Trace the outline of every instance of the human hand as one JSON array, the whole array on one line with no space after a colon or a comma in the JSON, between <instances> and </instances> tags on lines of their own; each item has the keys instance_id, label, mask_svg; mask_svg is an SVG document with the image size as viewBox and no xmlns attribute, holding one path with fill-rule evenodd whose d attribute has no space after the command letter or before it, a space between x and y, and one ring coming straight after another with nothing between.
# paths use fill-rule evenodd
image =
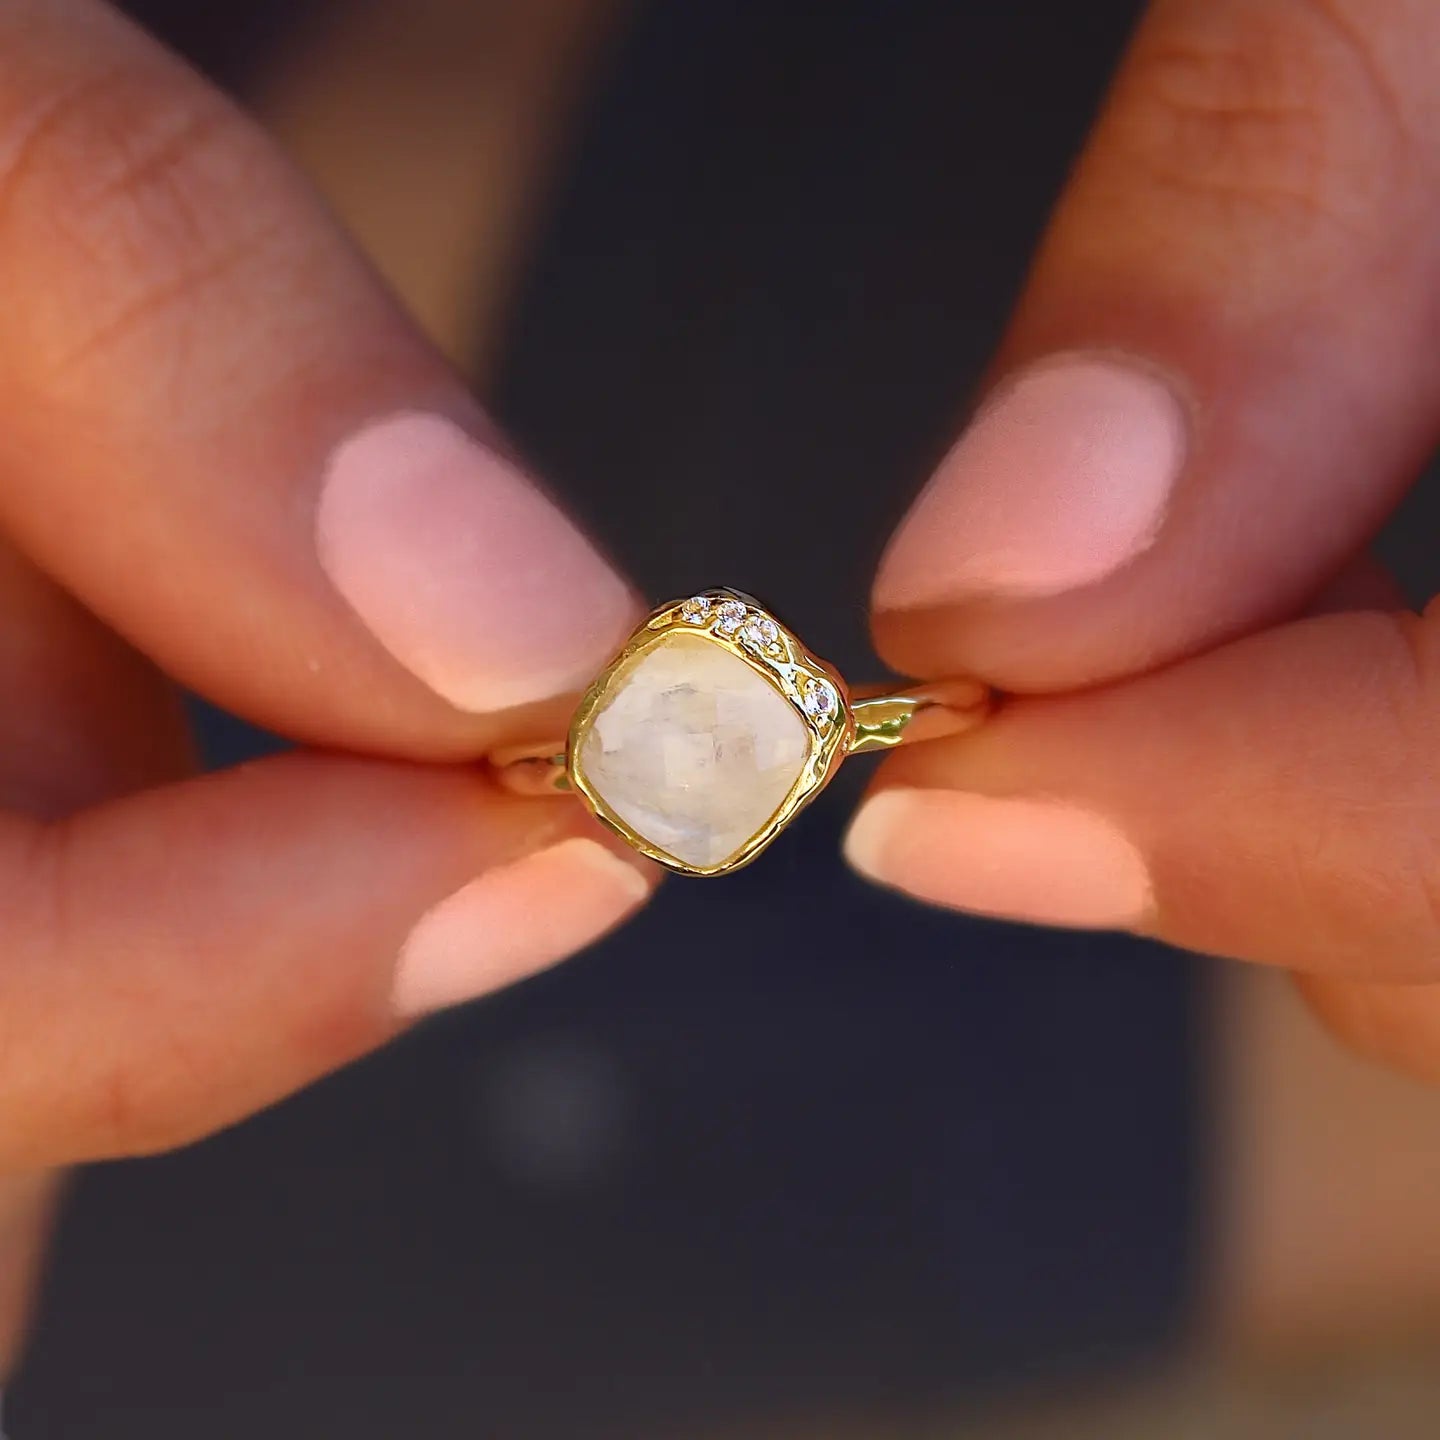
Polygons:
<instances>
[{"instance_id":1,"label":"human hand","mask_svg":"<svg viewBox=\"0 0 1440 1440\"><path fill-rule=\"evenodd\" d=\"M502 985L588 942L642 901L650 880L574 806L503 798L467 761L513 733L531 733L553 696L582 682L628 630L637 608L628 587L499 450L459 385L406 323L259 130L183 66L94 0L8 0L0 6L0 267L7 281L0 321L0 693L0 917L0 1176L173 1146L235 1120L388 1038L416 1015ZM313 747L196 780L174 697L159 669L238 713Z\"/></svg>"},{"instance_id":2,"label":"human hand","mask_svg":"<svg viewBox=\"0 0 1440 1440\"><path fill-rule=\"evenodd\" d=\"M1037 922L1132 929L1185 947L1290 967L1321 1018L1355 1047L1434 1080L1440 1072L1440 617L1403 613L1361 558L1369 537L1435 447L1440 402L1440 9L1426 0L1159 0L1142 26L1097 129L1059 207L1000 355L992 395L893 539L875 584L876 637L885 656L908 674L977 673L1017 696L978 733L897 754L856 817L847 852L861 871L930 901ZM1381 608L1293 620L1336 584L1348 600Z\"/></svg>"}]
</instances>

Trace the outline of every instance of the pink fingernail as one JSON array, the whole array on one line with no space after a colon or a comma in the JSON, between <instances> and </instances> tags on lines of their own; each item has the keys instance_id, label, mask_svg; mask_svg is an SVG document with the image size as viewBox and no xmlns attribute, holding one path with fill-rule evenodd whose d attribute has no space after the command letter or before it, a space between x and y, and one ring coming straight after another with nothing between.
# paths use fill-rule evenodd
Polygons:
<instances>
[{"instance_id":1,"label":"pink fingernail","mask_svg":"<svg viewBox=\"0 0 1440 1440\"><path fill-rule=\"evenodd\" d=\"M1151 908L1151 886L1144 860L1130 841L1106 817L1071 805L1049 801L897 787L879 791L863 803L844 842L848 860L863 875L925 901L984 914L1041 924L1102 929L1134 929L1142 925Z\"/></svg>"},{"instance_id":2,"label":"pink fingernail","mask_svg":"<svg viewBox=\"0 0 1440 1440\"><path fill-rule=\"evenodd\" d=\"M1166 383L1141 368L1098 356L1075 355L1052 358L1001 384L939 468L892 541L880 567L874 593L877 608L900 609L935 606L986 593L1033 596L1059 593L1098 581L1133 559L1153 542L1186 457L1186 413Z\"/></svg>"},{"instance_id":3,"label":"pink fingernail","mask_svg":"<svg viewBox=\"0 0 1440 1440\"><path fill-rule=\"evenodd\" d=\"M424 914L404 946L395 973L391 1000L397 1016L410 1018L472 999L532 974L581 949L618 923L648 896L650 887L642 872L594 840L578 836L486 872Z\"/></svg>"},{"instance_id":4,"label":"pink fingernail","mask_svg":"<svg viewBox=\"0 0 1440 1440\"><path fill-rule=\"evenodd\" d=\"M326 471L317 517L317 544L322 565L341 594L386 650L444 698L463 709L485 712L544 698L582 685L623 638L633 620L634 600L621 579L563 514L518 471L446 418L431 414L404 414L378 421L339 447Z\"/></svg>"}]
</instances>

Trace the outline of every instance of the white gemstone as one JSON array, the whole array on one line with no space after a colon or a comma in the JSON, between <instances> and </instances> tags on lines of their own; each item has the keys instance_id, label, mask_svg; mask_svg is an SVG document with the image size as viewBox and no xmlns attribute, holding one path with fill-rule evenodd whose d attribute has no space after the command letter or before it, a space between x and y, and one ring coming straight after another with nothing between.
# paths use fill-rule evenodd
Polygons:
<instances>
[{"instance_id":1,"label":"white gemstone","mask_svg":"<svg viewBox=\"0 0 1440 1440\"><path fill-rule=\"evenodd\" d=\"M828 681L822 678L812 678L802 694L802 705L807 714L818 719L827 719L833 716L838 706L838 698L834 688Z\"/></svg>"},{"instance_id":2,"label":"white gemstone","mask_svg":"<svg viewBox=\"0 0 1440 1440\"><path fill-rule=\"evenodd\" d=\"M810 746L805 726L789 702L745 661L702 636L681 631L666 636L615 674L581 741L575 762L581 778L621 820L651 845L690 866L709 869L731 859L774 817L804 768Z\"/></svg>"},{"instance_id":3,"label":"white gemstone","mask_svg":"<svg viewBox=\"0 0 1440 1440\"><path fill-rule=\"evenodd\" d=\"M681 614L683 619L692 624L703 624L711 612L712 601L706 596L695 596L684 601L681 607Z\"/></svg>"},{"instance_id":4,"label":"white gemstone","mask_svg":"<svg viewBox=\"0 0 1440 1440\"><path fill-rule=\"evenodd\" d=\"M717 629L728 635L734 635L746 618L746 607L741 601L734 599L727 599L720 602L716 608L717 622Z\"/></svg>"},{"instance_id":5,"label":"white gemstone","mask_svg":"<svg viewBox=\"0 0 1440 1440\"><path fill-rule=\"evenodd\" d=\"M762 615L753 615L741 630L741 638L750 647L760 650L766 650L778 641L778 627L769 617Z\"/></svg>"}]
</instances>

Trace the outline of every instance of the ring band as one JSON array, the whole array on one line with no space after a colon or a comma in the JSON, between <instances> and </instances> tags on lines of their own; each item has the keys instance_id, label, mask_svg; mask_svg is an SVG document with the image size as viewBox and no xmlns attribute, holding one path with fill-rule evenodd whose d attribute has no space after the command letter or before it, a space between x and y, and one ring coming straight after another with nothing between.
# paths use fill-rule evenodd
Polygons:
<instances>
[{"instance_id":1,"label":"ring band","mask_svg":"<svg viewBox=\"0 0 1440 1440\"><path fill-rule=\"evenodd\" d=\"M807 649L797 636L750 596L725 588L662 605L643 622L585 692L571 720L568 739L504 746L487 757L501 785L519 794L576 794L602 822L637 850L677 873L695 876L725 875L751 861L822 790L848 756L961 733L981 722L992 706L990 688L971 678L920 684L881 693L851 692L837 670Z\"/></svg>"}]
</instances>

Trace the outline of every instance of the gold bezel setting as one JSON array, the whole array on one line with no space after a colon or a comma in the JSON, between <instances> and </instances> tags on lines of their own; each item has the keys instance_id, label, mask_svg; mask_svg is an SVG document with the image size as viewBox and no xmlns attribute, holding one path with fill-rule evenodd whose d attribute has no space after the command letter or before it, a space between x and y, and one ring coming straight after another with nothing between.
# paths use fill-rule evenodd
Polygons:
<instances>
[{"instance_id":1,"label":"gold bezel setting","mask_svg":"<svg viewBox=\"0 0 1440 1440\"><path fill-rule=\"evenodd\" d=\"M590 686L573 715L567 742L565 771L570 784L597 817L635 849L676 873L695 876L728 874L755 859L830 780L849 748L854 724L848 690L838 671L815 655L790 630L750 596L730 589L715 589L661 606L646 619ZM677 633L703 637L742 661L791 704L805 726L808 748L801 771L777 810L763 826L725 860L706 868L692 865L655 846L618 815L591 787L577 762L583 743L619 676L640 656Z\"/></svg>"}]
</instances>

